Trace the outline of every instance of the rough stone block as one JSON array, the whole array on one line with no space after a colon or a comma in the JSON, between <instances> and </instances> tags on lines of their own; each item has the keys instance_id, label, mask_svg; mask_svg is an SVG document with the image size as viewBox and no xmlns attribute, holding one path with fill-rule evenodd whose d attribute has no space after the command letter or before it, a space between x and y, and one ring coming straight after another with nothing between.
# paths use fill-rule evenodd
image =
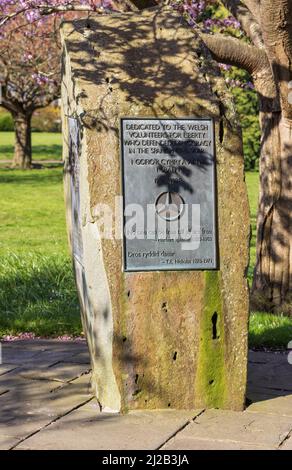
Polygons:
<instances>
[{"instance_id":1,"label":"rough stone block","mask_svg":"<svg viewBox=\"0 0 292 470\"><path fill-rule=\"evenodd\" d=\"M248 302L246 274L249 238L249 214L243 167L242 143L231 97L204 45L178 13L166 8L133 13L106 15L65 23L62 30L63 56L62 94L65 174L65 194L67 209L67 220L82 313L83 327L86 334L93 369L92 382L96 395L104 410L123 411L140 408L172 408L191 409L205 407L218 407L239 410L244 407L246 382ZM215 124L219 269L212 271L181 271L125 273L122 269L122 243L119 237L107 239L101 237L95 207L104 203L115 213L115 197L121 194L120 117L160 117L161 118L212 117Z\"/></svg>"}]
</instances>

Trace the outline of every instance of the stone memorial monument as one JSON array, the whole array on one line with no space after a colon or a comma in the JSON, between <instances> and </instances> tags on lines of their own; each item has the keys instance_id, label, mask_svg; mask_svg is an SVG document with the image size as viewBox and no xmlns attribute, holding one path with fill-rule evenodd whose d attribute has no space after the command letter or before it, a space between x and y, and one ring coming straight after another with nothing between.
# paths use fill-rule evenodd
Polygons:
<instances>
[{"instance_id":1,"label":"stone memorial monument","mask_svg":"<svg viewBox=\"0 0 292 470\"><path fill-rule=\"evenodd\" d=\"M132 13L112 14L64 23L62 30L63 58L62 93L65 184L68 229L84 330L87 339L92 365L92 385L102 410L117 412L140 408L182 408L217 407L238 410L244 408L246 379L248 320L248 290L246 277L248 261L249 219L243 164L242 143L231 97L204 44L178 13L167 7Z\"/></svg>"}]
</instances>

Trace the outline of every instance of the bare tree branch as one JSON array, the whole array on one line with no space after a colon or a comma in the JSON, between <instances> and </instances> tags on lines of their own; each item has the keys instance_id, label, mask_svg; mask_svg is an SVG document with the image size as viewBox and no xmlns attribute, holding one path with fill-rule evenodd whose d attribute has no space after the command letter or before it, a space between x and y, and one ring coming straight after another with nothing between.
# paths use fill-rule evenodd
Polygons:
<instances>
[{"instance_id":1,"label":"bare tree branch","mask_svg":"<svg viewBox=\"0 0 292 470\"><path fill-rule=\"evenodd\" d=\"M1 106L12 113L21 111L21 108L18 103L12 102L11 100L7 100L3 95L2 93L0 104Z\"/></svg>"},{"instance_id":2,"label":"bare tree branch","mask_svg":"<svg viewBox=\"0 0 292 470\"><path fill-rule=\"evenodd\" d=\"M159 5L160 4L167 4L167 1L155 0L126 0L128 5L131 5L133 10L133 11L137 11L148 8L154 7Z\"/></svg>"},{"instance_id":3,"label":"bare tree branch","mask_svg":"<svg viewBox=\"0 0 292 470\"><path fill-rule=\"evenodd\" d=\"M7 22L17 17L26 11L26 8L19 10L15 12L13 12L2 17L0 17L0 27L5 25L6 23Z\"/></svg>"},{"instance_id":4,"label":"bare tree branch","mask_svg":"<svg viewBox=\"0 0 292 470\"><path fill-rule=\"evenodd\" d=\"M241 24L244 31L256 47L260 48L264 48L264 43L262 37L261 29L259 24L254 16L248 8L246 4L245 6L240 0L221 0L224 5L230 12ZM252 1L248 0L244 3L253 3Z\"/></svg>"},{"instance_id":5,"label":"bare tree branch","mask_svg":"<svg viewBox=\"0 0 292 470\"><path fill-rule=\"evenodd\" d=\"M46 5L42 5L38 6L38 8L40 15L48 15L53 13L64 12L71 12L69 11L78 12L93 12L101 14L108 13L114 11L104 7L97 7L85 5L79 4L81 5L77 5L73 4L73 5L68 4L66 5L57 5L49 7Z\"/></svg>"},{"instance_id":6,"label":"bare tree branch","mask_svg":"<svg viewBox=\"0 0 292 470\"><path fill-rule=\"evenodd\" d=\"M104 7L97 7L79 4L80 5L72 5L68 4L66 5L58 5L52 6L44 5L40 5L36 8L41 16L49 15L53 13L72 12L72 11L77 12L93 12L101 14L110 13L114 11L113 9L108 9ZM24 8L6 15L0 18L0 27L4 26L7 22L17 17L30 10L30 8Z\"/></svg>"},{"instance_id":7,"label":"bare tree branch","mask_svg":"<svg viewBox=\"0 0 292 470\"><path fill-rule=\"evenodd\" d=\"M260 4L259 0L242 0L242 3L246 6L258 23L259 25L260 23Z\"/></svg>"},{"instance_id":8,"label":"bare tree branch","mask_svg":"<svg viewBox=\"0 0 292 470\"><path fill-rule=\"evenodd\" d=\"M263 31L263 35L276 83L278 83L279 90L283 113L285 117L292 120L292 103L290 103L288 98L291 91L290 84L292 80L292 4L291 0L261 0L261 12L263 19L262 23Z\"/></svg>"},{"instance_id":9,"label":"bare tree branch","mask_svg":"<svg viewBox=\"0 0 292 470\"><path fill-rule=\"evenodd\" d=\"M209 34L199 33L201 37L210 51L213 57L216 61L235 66L245 69L251 74L256 90L265 106L266 110L271 111L279 110L279 102L278 95L269 59L264 49L259 49L256 47L245 43L238 39L220 34Z\"/></svg>"},{"instance_id":10,"label":"bare tree branch","mask_svg":"<svg viewBox=\"0 0 292 470\"><path fill-rule=\"evenodd\" d=\"M265 65L267 64L267 58L264 51L253 46L242 42L241 40L221 34L210 34L200 33L200 35L212 54L213 58L219 62L237 66L246 70L252 75L256 73Z\"/></svg>"}]
</instances>

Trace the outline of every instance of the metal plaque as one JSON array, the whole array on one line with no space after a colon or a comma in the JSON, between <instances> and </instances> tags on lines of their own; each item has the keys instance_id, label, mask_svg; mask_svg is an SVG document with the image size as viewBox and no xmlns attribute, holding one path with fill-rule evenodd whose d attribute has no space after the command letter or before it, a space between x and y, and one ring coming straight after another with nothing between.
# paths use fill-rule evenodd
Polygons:
<instances>
[{"instance_id":1,"label":"metal plaque","mask_svg":"<svg viewBox=\"0 0 292 470\"><path fill-rule=\"evenodd\" d=\"M202 119L190 118L182 119L122 118L121 123L122 173L124 214L123 227L124 271L195 270L217 269L216 241L217 237L214 130L212 119Z\"/></svg>"}]
</instances>

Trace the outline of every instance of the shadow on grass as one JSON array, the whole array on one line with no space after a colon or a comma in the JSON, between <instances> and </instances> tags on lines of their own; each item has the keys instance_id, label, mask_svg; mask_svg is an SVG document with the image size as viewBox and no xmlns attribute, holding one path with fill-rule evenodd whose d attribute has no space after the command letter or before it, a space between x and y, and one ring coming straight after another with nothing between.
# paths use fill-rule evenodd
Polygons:
<instances>
[{"instance_id":1,"label":"shadow on grass","mask_svg":"<svg viewBox=\"0 0 292 470\"><path fill-rule=\"evenodd\" d=\"M275 349L285 349L290 341L292 340L292 320L290 325L276 326L271 326L271 327L259 332L251 331L249 333L249 346L252 348L262 349L266 348ZM292 374L292 367L291 372Z\"/></svg>"},{"instance_id":2,"label":"shadow on grass","mask_svg":"<svg viewBox=\"0 0 292 470\"><path fill-rule=\"evenodd\" d=\"M250 315L249 330L249 347L260 349L265 348L286 349L288 344L292 339L292 318L284 315L261 312L254 312Z\"/></svg>"},{"instance_id":3,"label":"shadow on grass","mask_svg":"<svg viewBox=\"0 0 292 470\"><path fill-rule=\"evenodd\" d=\"M37 160L40 158L44 159L42 158L57 160L61 160L62 156L62 145L55 144L51 144L49 145L33 145L32 149L33 155L33 159Z\"/></svg>"},{"instance_id":4,"label":"shadow on grass","mask_svg":"<svg viewBox=\"0 0 292 470\"><path fill-rule=\"evenodd\" d=\"M62 172L59 167L54 171L55 166L47 171L46 172L46 168L43 168L42 171L38 171L39 169L29 171L27 170L12 170L8 168L2 168L0 175L0 183L6 183L19 185L20 184L35 184L39 185L40 183L44 185L47 184L60 183L61 185L63 177Z\"/></svg>"},{"instance_id":5,"label":"shadow on grass","mask_svg":"<svg viewBox=\"0 0 292 470\"><path fill-rule=\"evenodd\" d=\"M32 145L32 152L33 160L57 160L55 161L61 160L62 156L62 145L54 144L47 145ZM0 145L0 158L4 159L6 158L8 159L12 157L14 150L14 145Z\"/></svg>"},{"instance_id":6,"label":"shadow on grass","mask_svg":"<svg viewBox=\"0 0 292 470\"><path fill-rule=\"evenodd\" d=\"M0 336L4 334L15 334L25 331L29 331L42 336L57 336L63 334L79 335L82 330L81 326L78 301L72 270L71 259L63 255L47 256L31 254L23 257L11 254L1 258L0 269Z\"/></svg>"}]
</instances>

